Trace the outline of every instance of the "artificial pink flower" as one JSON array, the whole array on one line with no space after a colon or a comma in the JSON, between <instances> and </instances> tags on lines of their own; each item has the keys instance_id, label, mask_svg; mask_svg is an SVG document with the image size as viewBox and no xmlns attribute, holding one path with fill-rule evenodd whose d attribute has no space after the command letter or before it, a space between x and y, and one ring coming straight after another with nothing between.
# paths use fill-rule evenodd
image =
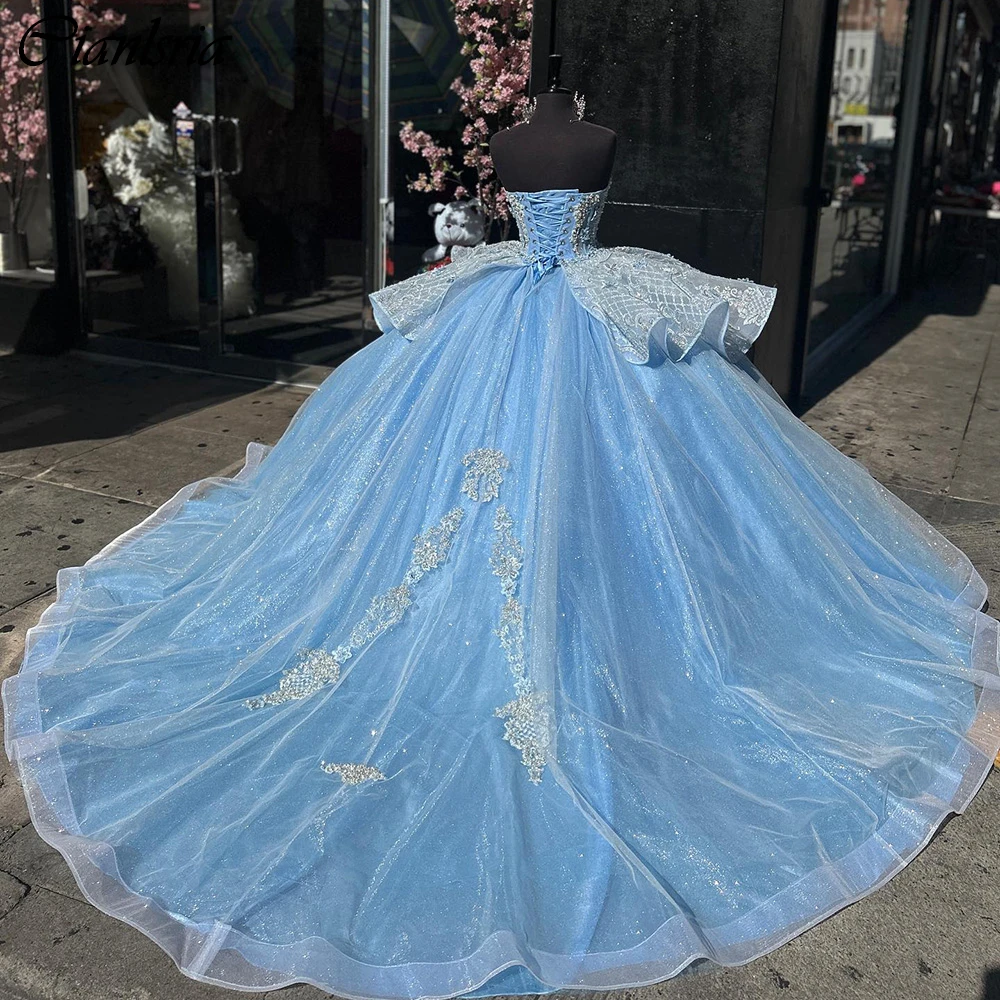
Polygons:
<instances>
[{"instance_id":1,"label":"artificial pink flower","mask_svg":"<svg viewBox=\"0 0 1000 1000\"><path fill-rule=\"evenodd\" d=\"M37 176L39 162L48 136L43 91L43 65L30 65L21 59L19 48L24 32L41 20L40 0L34 0L31 10L18 17L7 6L0 6L0 180L9 195L11 229L18 232L20 207L29 179ZM95 41L106 36L125 22L125 16L113 10L93 11L99 0L75 0L71 12L81 34L89 28ZM88 46L84 46L81 53L85 64L77 67L76 92L78 97L93 93L100 85L100 80L86 77ZM41 42L36 40L34 50L30 41L26 45L27 53L40 52Z\"/></svg>"},{"instance_id":2,"label":"artificial pink flower","mask_svg":"<svg viewBox=\"0 0 1000 1000\"><path fill-rule=\"evenodd\" d=\"M523 119L528 101L526 93L530 68L531 0L453 0L456 27L463 38L462 52L469 60L470 81L461 76L452 81L451 89L458 95L461 113L466 120L461 139L463 149L459 165L455 163L453 149L436 144L430 134L415 129L412 122L403 123L398 137L405 149L422 157L429 168L409 183L410 190L442 192L454 184L453 197L467 197L471 190L479 198L487 217L487 232L494 219L502 220L504 238L509 227L510 213L505 193L497 180L489 148L489 139L496 132ZM475 172L475 182L471 185L464 180L463 169Z\"/></svg>"}]
</instances>

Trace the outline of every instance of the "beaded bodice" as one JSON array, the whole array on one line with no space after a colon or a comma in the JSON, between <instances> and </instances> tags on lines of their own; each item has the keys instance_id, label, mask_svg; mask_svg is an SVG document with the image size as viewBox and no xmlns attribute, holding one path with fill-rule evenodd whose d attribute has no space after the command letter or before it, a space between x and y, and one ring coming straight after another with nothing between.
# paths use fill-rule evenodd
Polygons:
<instances>
[{"instance_id":1,"label":"beaded bodice","mask_svg":"<svg viewBox=\"0 0 1000 1000\"><path fill-rule=\"evenodd\" d=\"M576 189L553 189L536 192L508 192L507 196L517 225L525 261L541 272L547 271L564 261L578 258L597 246L596 235L608 192L607 188L594 192L581 192Z\"/></svg>"},{"instance_id":2,"label":"beaded bodice","mask_svg":"<svg viewBox=\"0 0 1000 1000\"><path fill-rule=\"evenodd\" d=\"M774 304L775 290L747 279L727 278L705 273L669 255L642 248L599 246L596 235L608 194L608 189L588 193L573 189L548 189L536 192L506 192L520 239L453 249L451 263L381 289L369 295L377 322L384 333L393 330L410 339L435 331L441 306L454 288L470 288L480 282L483 296L491 296L493 287L508 289L499 278L504 272L528 270L530 287L547 275L562 278L579 305L605 326L615 346L634 364L647 364L652 346L674 360L683 359L699 341L727 355L747 351L760 332Z\"/></svg>"}]
</instances>

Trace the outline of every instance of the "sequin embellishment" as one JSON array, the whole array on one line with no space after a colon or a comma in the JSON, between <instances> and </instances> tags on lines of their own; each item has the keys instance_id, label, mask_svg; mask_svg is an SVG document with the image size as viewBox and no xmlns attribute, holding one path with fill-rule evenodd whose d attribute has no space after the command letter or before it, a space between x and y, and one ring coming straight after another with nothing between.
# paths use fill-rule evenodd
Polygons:
<instances>
[{"instance_id":1,"label":"sequin embellishment","mask_svg":"<svg viewBox=\"0 0 1000 1000\"><path fill-rule=\"evenodd\" d=\"M683 357L703 335L708 319L722 302L729 304L729 318L720 343L712 345L723 351L747 352L769 316L776 294L774 289L742 279L728 279L706 274L668 255L632 247L621 247L588 254L564 264L566 277L579 304L606 325L617 348L632 362L644 364L649 360L650 337L677 357Z\"/></svg>"},{"instance_id":2,"label":"sequin embellishment","mask_svg":"<svg viewBox=\"0 0 1000 1000\"><path fill-rule=\"evenodd\" d=\"M551 744L555 721L549 701L528 676L525 653L525 609L517 594L525 552L513 532L513 520L505 504L497 507L494 522L495 538L489 561L492 571L499 579L503 600L496 634L513 678L514 699L496 709L494 715L504 721L504 739L519 752L532 782L540 784ZM415 537L410 563L400 584L374 597L364 615L351 630L347 642L331 651L307 648L296 652L294 666L285 671L276 690L244 701L247 708L254 709L309 697L328 684L339 681L342 666L355 652L401 621L412 602L412 589L426 574L441 565L447 558L465 513L461 506L448 511L437 524ZM499 449L481 448L470 452L461 460L466 469L460 492L482 504L496 499L510 461ZM386 779L384 773L369 764L320 762L322 771L340 777L343 783L353 785Z\"/></svg>"},{"instance_id":3,"label":"sequin embellishment","mask_svg":"<svg viewBox=\"0 0 1000 1000\"><path fill-rule=\"evenodd\" d=\"M359 649L377 638L402 619L412 600L412 587L428 572L438 567L447 558L454 536L464 518L464 510L457 506L444 515L440 522L415 538L410 564L400 585L374 597L364 615L351 631L348 643L337 647L332 653L317 649L303 650L296 654L297 664L284 673L277 689L264 695L248 699L244 703L249 710L309 697L326 685L338 681L342 664Z\"/></svg>"},{"instance_id":4,"label":"sequin embellishment","mask_svg":"<svg viewBox=\"0 0 1000 1000\"><path fill-rule=\"evenodd\" d=\"M588 248L596 244L596 234L604 208L608 193L608 188L601 191L581 193L573 208L574 225L571 235L571 243L574 253L578 257L582 256Z\"/></svg>"},{"instance_id":5,"label":"sequin embellishment","mask_svg":"<svg viewBox=\"0 0 1000 1000\"><path fill-rule=\"evenodd\" d=\"M511 745L522 754L522 761L529 771L529 780L536 784L540 783L547 757L546 750L551 743L552 718L547 699L538 691L509 701L495 711L496 716L505 720L504 737Z\"/></svg>"},{"instance_id":6,"label":"sequin embellishment","mask_svg":"<svg viewBox=\"0 0 1000 1000\"><path fill-rule=\"evenodd\" d=\"M701 294L709 296L715 296L724 299L737 313L740 322L753 327L762 327L770 315L774 297L771 289L756 285L747 279L737 279L733 282L702 285Z\"/></svg>"},{"instance_id":7,"label":"sequin embellishment","mask_svg":"<svg viewBox=\"0 0 1000 1000\"><path fill-rule=\"evenodd\" d=\"M323 761L320 766L322 770L329 774L335 774L339 776L344 784L355 785L370 781L378 781L385 780L385 775L377 768L371 765L352 763L328 763Z\"/></svg>"},{"instance_id":8,"label":"sequin embellishment","mask_svg":"<svg viewBox=\"0 0 1000 1000\"><path fill-rule=\"evenodd\" d=\"M258 697L248 699L244 702L247 708L254 709L308 697L328 683L334 683L339 679L341 664L333 654L321 649L302 649L295 654L296 665L284 672L277 690Z\"/></svg>"},{"instance_id":9,"label":"sequin embellishment","mask_svg":"<svg viewBox=\"0 0 1000 1000\"><path fill-rule=\"evenodd\" d=\"M488 502L498 497L499 488L503 481L503 474L510 466L510 462L500 450L487 448L478 448L466 454L461 461L467 469L461 487L461 492L477 502Z\"/></svg>"},{"instance_id":10,"label":"sequin embellishment","mask_svg":"<svg viewBox=\"0 0 1000 1000\"><path fill-rule=\"evenodd\" d=\"M524 648L524 609L517 596L518 584L523 561L523 549L512 533L513 521L505 505L500 505L497 510L494 521L496 540L493 546L490 562L493 572L500 580L504 601L500 614L499 625L495 632L506 655L514 681L515 698L495 711L496 716L505 720L504 737L521 754L531 782L540 783L548 751L551 744L552 718L551 710L544 696L536 690L526 671Z\"/></svg>"}]
</instances>

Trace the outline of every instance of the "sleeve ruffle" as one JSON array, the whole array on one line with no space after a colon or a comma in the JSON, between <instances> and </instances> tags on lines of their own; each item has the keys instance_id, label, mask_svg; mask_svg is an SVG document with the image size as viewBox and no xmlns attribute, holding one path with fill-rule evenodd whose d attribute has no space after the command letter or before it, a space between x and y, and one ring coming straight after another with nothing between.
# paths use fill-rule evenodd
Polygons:
<instances>
[{"instance_id":1,"label":"sleeve ruffle","mask_svg":"<svg viewBox=\"0 0 1000 1000\"><path fill-rule=\"evenodd\" d=\"M706 274L670 256L639 248L623 247L598 251L564 264L572 290L582 306L609 329L617 347L632 363L647 364L653 345L674 361L683 359L697 344L705 344L725 356L745 353L757 339L773 307L777 290L745 279L732 279Z\"/></svg>"},{"instance_id":2,"label":"sleeve ruffle","mask_svg":"<svg viewBox=\"0 0 1000 1000\"><path fill-rule=\"evenodd\" d=\"M369 295L375 320L383 333L396 333L411 341L431 324L450 289L458 283L478 275L490 267L521 266L520 244L513 240L489 245L484 244L471 248L453 248L452 262L388 286Z\"/></svg>"}]
</instances>

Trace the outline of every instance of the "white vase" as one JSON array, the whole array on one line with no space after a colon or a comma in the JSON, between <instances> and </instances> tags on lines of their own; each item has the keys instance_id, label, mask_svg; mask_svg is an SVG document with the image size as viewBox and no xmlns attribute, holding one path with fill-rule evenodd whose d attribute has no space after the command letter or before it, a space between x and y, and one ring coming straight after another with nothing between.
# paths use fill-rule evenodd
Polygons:
<instances>
[{"instance_id":1,"label":"white vase","mask_svg":"<svg viewBox=\"0 0 1000 1000\"><path fill-rule=\"evenodd\" d=\"M29 265L27 235L22 232L2 232L0 236L0 274L18 270L25 270Z\"/></svg>"}]
</instances>

